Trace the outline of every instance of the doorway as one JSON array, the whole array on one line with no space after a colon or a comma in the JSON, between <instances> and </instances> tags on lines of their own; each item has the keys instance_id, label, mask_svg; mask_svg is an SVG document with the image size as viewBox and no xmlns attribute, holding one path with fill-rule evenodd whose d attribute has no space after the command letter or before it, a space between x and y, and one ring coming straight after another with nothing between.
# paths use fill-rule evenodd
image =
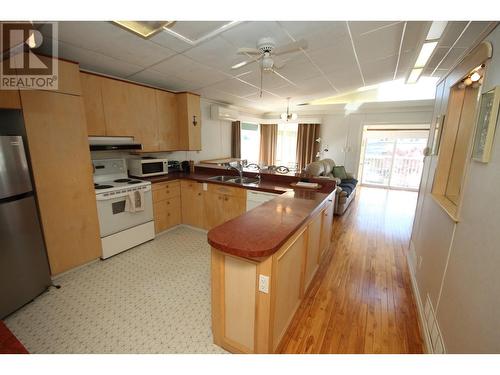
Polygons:
<instances>
[{"instance_id":1,"label":"doorway","mask_svg":"<svg viewBox=\"0 0 500 375\"><path fill-rule=\"evenodd\" d=\"M409 129L385 128L366 126L364 127L360 161L360 170L361 184L371 186L418 191L423 169L424 150L427 145L429 126L413 126Z\"/></svg>"}]
</instances>

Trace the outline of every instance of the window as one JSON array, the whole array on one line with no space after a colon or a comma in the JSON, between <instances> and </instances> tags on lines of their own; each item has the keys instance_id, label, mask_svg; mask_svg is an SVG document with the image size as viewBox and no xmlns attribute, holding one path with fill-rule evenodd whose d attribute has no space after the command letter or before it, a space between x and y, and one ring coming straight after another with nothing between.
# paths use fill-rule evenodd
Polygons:
<instances>
[{"instance_id":1,"label":"window","mask_svg":"<svg viewBox=\"0 0 500 375\"><path fill-rule=\"evenodd\" d=\"M246 123L241 123L241 158L246 160L250 163L259 163L260 136L260 130L258 124Z\"/></svg>"},{"instance_id":2,"label":"window","mask_svg":"<svg viewBox=\"0 0 500 375\"><path fill-rule=\"evenodd\" d=\"M284 123L278 125L278 131L276 153L276 165L280 165L288 167L291 170L296 170L297 167L296 162L296 151L297 141L298 123Z\"/></svg>"}]
</instances>

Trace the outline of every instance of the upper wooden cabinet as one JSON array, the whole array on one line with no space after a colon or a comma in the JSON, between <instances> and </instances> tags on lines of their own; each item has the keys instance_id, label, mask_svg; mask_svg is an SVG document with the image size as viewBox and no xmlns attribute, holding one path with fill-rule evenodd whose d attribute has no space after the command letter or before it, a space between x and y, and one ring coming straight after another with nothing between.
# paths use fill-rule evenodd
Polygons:
<instances>
[{"instance_id":1,"label":"upper wooden cabinet","mask_svg":"<svg viewBox=\"0 0 500 375\"><path fill-rule=\"evenodd\" d=\"M178 150L180 149L179 128L177 120L177 105L176 94L160 90L155 90L156 102L158 117L158 135L159 151L165 151Z\"/></svg>"},{"instance_id":2,"label":"upper wooden cabinet","mask_svg":"<svg viewBox=\"0 0 500 375\"><path fill-rule=\"evenodd\" d=\"M178 93L177 96L177 118L179 130L179 149L184 150L201 150L201 119L200 96L190 93Z\"/></svg>"},{"instance_id":3,"label":"upper wooden cabinet","mask_svg":"<svg viewBox=\"0 0 500 375\"><path fill-rule=\"evenodd\" d=\"M158 132L158 119L156 109L156 105L155 90L146 87L112 79L102 79L102 97L106 126L106 136L133 136L136 141L142 144L144 151L159 151Z\"/></svg>"},{"instance_id":4,"label":"upper wooden cabinet","mask_svg":"<svg viewBox=\"0 0 500 375\"><path fill-rule=\"evenodd\" d=\"M189 93L183 93L177 94L136 84L82 72L80 75L82 91L87 122L88 134L94 136L133 136L135 140L143 145L143 152L186 150L201 150L201 119L200 100L199 96Z\"/></svg>"},{"instance_id":5,"label":"upper wooden cabinet","mask_svg":"<svg viewBox=\"0 0 500 375\"><path fill-rule=\"evenodd\" d=\"M21 107L19 92L18 90L0 90L0 108L7 109L20 109Z\"/></svg>"},{"instance_id":6,"label":"upper wooden cabinet","mask_svg":"<svg viewBox=\"0 0 500 375\"><path fill-rule=\"evenodd\" d=\"M87 124L88 135L95 136L106 136L106 125L102 97L102 87L101 89L102 78L92 74L81 72L80 75L82 94Z\"/></svg>"}]
</instances>

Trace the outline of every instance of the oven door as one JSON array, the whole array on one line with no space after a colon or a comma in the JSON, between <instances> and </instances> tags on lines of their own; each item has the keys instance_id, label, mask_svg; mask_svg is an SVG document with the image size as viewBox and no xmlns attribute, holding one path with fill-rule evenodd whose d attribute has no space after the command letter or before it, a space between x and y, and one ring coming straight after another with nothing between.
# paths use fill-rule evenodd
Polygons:
<instances>
[{"instance_id":1,"label":"oven door","mask_svg":"<svg viewBox=\"0 0 500 375\"><path fill-rule=\"evenodd\" d=\"M142 211L130 212L125 210L125 205L127 198L126 194L121 194L105 196L102 194L97 194L97 204L100 228L100 234L101 238L105 237L153 220L153 212L151 186L147 186L144 190L144 210Z\"/></svg>"}]
</instances>

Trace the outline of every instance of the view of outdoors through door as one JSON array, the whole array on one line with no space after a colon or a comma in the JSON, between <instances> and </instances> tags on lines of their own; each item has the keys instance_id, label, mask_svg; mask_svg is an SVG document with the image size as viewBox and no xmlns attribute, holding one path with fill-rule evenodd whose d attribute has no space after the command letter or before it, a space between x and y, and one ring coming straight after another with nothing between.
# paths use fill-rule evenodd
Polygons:
<instances>
[{"instance_id":1,"label":"view of outdoors through door","mask_svg":"<svg viewBox=\"0 0 500 375\"><path fill-rule=\"evenodd\" d=\"M365 129L363 136L363 145L361 159L361 180L362 184L393 188L418 190L423 167L423 151L427 144L428 130L377 130Z\"/></svg>"}]
</instances>

